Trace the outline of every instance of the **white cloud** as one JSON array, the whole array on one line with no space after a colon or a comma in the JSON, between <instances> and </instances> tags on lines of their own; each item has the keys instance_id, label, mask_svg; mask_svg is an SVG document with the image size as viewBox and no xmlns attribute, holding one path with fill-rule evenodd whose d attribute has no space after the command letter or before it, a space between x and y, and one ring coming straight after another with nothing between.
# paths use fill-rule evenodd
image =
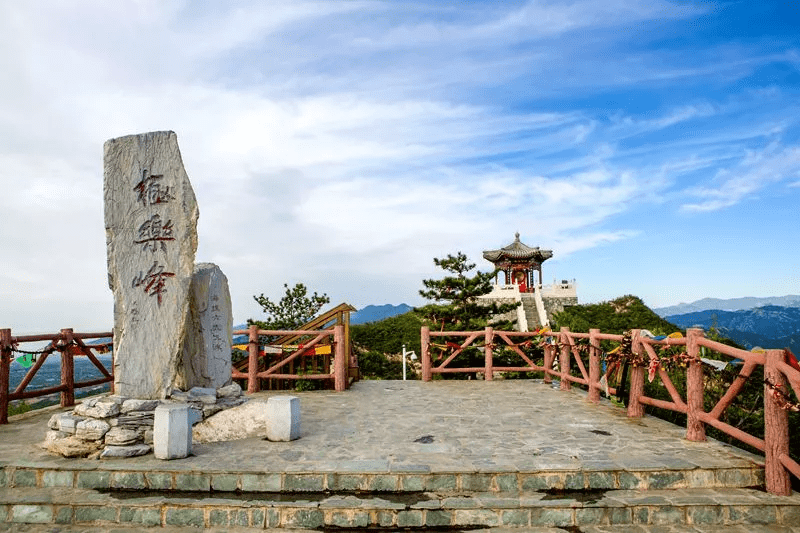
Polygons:
<instances>
[{"instance_id":1,"label":"white cloud","mask_svg":"<svg viewBox=\"0 0 800 533\"><path fill-rule=\"evenodd\" d=\"M184 161L201 205L199 260L216 260L229 276L239 319L254 314L249 296L292 281L316 281L347 300L404 299L433 268L431 258L462 249L477 259L483 248L506 244L518 230L530 244L554 248L561 257L587 248L612 245L640 234L618 218L636 206L689 189L696 201L684 201L684 210L712 210L753 197L767 181L797 179L797 151L788 139L797 123L793 113L719 127L710 124L754 107L759 98L773 98L777 109L788 97L777 89L732 103L713 95L681 99L649 114L629 110L613 93L600 105L591 98L612 86L634 93L678 79L735 79L784 54L715 43L687 58L685 50L644 48L653 24L674 24L714 10L712 5L663 2L589 2L446 5L420 2L240 2L220 4L145 0L121 3L93 1L0 4L0 66L7 75L0 89L0 181L6 206L0 232L7 260L0 278L0 293L12 307L36 298L96 302L84 309L108 309L102 209L102 143L107 139L136 132L170 129L177 131ZM786 136L786 148L763 149L765 141ZM11 309L0 314L0 326L15 317ZM97 314L98 327L110 323L110 316Z\"/></svg>"},{"instance_id":2,"label":"white cloud","mask_svg":"<svg viewBox=\"0 0 800 533\"><path fill-rule=\"evenodd\" d=\"M571 235L562 237L556 240L553 245L559 252L559 257L564 257L578 251L589 249L623 240L630 239L641 234L636 230L620 230L611 232L583 233L577 236Z\"/></svg>"},{"instance_id":3,"label":"white cloud","mask_svg":"<svg viewBox=\"0 0 800 533\"><path fill-rule=\"evenodd\" d=\"M762 151L747 153L738 164L732 167L719 170L715 178L715 187L697 187L686 192L700 199L698 202L682 204L682 210L693 212L706 212L719 210L737 204L773 183L783 181L790 177L796 176L800 169L800 148L781 148L773 144Z\"/></svg>"},{"instance_id":4,"label":"white cloud","mask_svg":"<svg viewBox=\"0 0 800 533\"><path fill-rule=\"evenodd\" d=\"M614 121L617 125L617 129L623 132L624 136L633 136L652 131L656 131L699 118L706 118L715 115L718 111L714 106L708 103L698 103L700 104L685 105L678 108L669 110L666 114L646 119L638 119L630 116L618 117L614 117Z\"/></svg>"}]
</instances>

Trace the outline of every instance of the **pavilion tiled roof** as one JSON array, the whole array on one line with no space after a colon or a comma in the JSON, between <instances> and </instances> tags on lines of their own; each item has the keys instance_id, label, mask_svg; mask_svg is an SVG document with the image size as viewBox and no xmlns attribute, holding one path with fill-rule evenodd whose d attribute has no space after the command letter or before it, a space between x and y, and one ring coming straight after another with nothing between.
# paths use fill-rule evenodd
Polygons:
<instances>
[{"instance_id":1,"label":"pavilion tiled roof","mask_svg":"<svg viewBox=\"0 0 800 533\"><path fill-rule=\"evenodd\" d=\"M503 260L532 260L540 263L552 257L552 250L543 250L538 247L530 247L521 242L519 233L516 233L514 242L498 250L489 250L483 252L483 257L493 263L496 263Z\"/></svg>"}]
</instances>

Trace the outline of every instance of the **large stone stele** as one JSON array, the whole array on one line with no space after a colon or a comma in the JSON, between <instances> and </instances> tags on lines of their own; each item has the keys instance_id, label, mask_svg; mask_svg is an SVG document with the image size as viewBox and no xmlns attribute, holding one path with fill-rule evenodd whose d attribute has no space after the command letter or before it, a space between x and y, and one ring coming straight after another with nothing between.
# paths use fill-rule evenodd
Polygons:
<instances>
[{"instance_id":1,"label":"large stone stele","mask_svg":"<svg viewBox=\"0 0 800 533\"><path fill-rule=\"evenodd\" d=\"M170 391L182 357L182 345L189 317L189 295L197 243L196 227L199 214L193 190L183 166L175 132L153 132L108 140L104 146L104 191L109 285L114 294L114 374L115 392L122 396L143 399L165 398Z\"/></svg>"},{"instance_id":2,"label":"large stone stele","mask_svg":"<svg viewBox=\"0 0 800 533\"><path fill-rule=\"evenodd\" d=\"M233 322L231 300L227 279L218 266L210 263L200 263L195 266L192 280L190 312L191 325L187 330L183 351L183 362L178 371L175 384L177 388L185 391L198 387L217 389L228 385L231 381L231 342Z\"/></svg>"}]
</instances>

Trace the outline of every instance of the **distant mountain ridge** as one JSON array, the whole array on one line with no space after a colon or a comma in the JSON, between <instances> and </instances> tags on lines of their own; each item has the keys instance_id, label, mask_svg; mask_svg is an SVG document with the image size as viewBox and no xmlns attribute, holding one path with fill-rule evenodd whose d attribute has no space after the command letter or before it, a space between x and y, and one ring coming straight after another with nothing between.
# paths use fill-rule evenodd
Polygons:
<instances>
[{"instance_id":1,"label":"distant mountain ridge","mask_svg":"<svg viewBox=\"0 0 800 533\"><path fill-rule=\"evenodd\" d=\"M388 304L380 305L369 305L357 311L351 313L350 318L350 324L355 325L364 324L370 322L375 322L403 314L414 308L404 303L397 305ZM247 342L247 335L241 335L239 336L234 336L233 344L238 344ZM249 327L247 323L232 326L234 330L245 330Z\"/></svg>"},{"instance_id":2,"label":"distant mountain ridge","mask_svg":"<svg viewBox=\"0 0 800 533\"><path fill-rule=\"evenodd\" d=\"M744 297L728 299L706 298L690 303L681 303L676 305L665 307L651 309L657 314L662 317L687 314L709 310L734 311L747 310L767 306L772 306L791 307L796 308L800 307L800 295L787 295L778 297Z\"/></svg>"},{"instance_id":3,"label":"distant mountain ridge","mask_svg":"<svg viewBox=\"0 0 800 533\"><path fill-rule=\"evenodd\" d=\"M738 342L749 349L756 346L769 349L779 349L787 347L795 353L800 353L800 307L768 305L752 309L729 311L716 309L666 316L666 320L682 328L701 327L706 330L712 327L716 328L721 334Z\"/></svg>"},{"instance_id":4,"label":"distant mountain ridge","mask_svg":"<svg viewBox=\"0 0 800 533\"><path fill-rule=\"evenodd\" d=\"M375 322L406 313L414 308L404 303L397 305L388 304L380 305L369 305L351 314L350 319L350 323L354 325L363 324L371 322Z\"/></svg>"}]
</instances>

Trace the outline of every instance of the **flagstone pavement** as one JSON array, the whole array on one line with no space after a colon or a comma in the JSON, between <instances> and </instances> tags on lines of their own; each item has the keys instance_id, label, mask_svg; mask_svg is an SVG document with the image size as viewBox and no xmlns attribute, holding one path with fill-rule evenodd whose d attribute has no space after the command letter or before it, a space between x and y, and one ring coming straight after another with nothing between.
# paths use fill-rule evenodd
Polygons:
<instances>
[{"instance_id":1,"label":"flagstone pavement","mask_svg":"<svg viewBox=\"0 0 800 533\"><path fill-rule=\"evenodd\" d=\"M650 471L728 468L750 469L763 463L764 458L716 441L694 442L685 441L685 429L648 415L641 419L628 419L624 409L604 400L598 405L589 403L583 390L562 391L539 380L499 380L491 381L361 381L345 392L320 391L289 393L300 398L302 438L291 442L271 442L258 438L194 445L190 458L163 462L150 455L129 459L67 459L49 454L38 446L45 436L47 419L60 407L13 417L11 423L0 428L0 466L88 470L161 471L210 473L229 472L344 472L358 474L398 473L450 473L596 471ZM131 532L136 528L54 525L0 524L0 532ZM661 531L666 533L723 531L720 527L664 526L647 530L646 526L582 527L584 533ZM724 531L768 531L800 533L800 527L752 526L727 526ZM558 528L532 528L513 531L545 532L564 531ZM261 392L251 396L257 400L288 392ZM193 529L175 527L160 529L177 533ZM483 530L500 533L500 529Z\"/></svg>"},{"instance_id":2,"label":"flagstone pavement","mask_svg":"<svg viewBox=\"0 0 800 533\"><path fill-rule=\"evenodd\" d=\"M192 457L166 462L149 455L130 459L103 460L67 459L50 455L36 445L44 439L47 419L55 411L29 414L0 428L0 464L51 467L94 468L101 462L104 468L132 470L157 469L210 471L357 472L507 472L575 470L646 470L729 467L747 467L763 463L763 458L717 441L695 442L685 441L685 429L649 415L641 419L628 419L624 409L604 400L598 406L587 401L583 390L563 391L537 380L443 381L424 382L416 381L361 381L345 392L320 391L289 393L300 398L302 439L290 442L270 442L255 438L220 443L194 444ZM262 399L287 392L258 392L253 399Z\"/></svg>"}]
</instances>

